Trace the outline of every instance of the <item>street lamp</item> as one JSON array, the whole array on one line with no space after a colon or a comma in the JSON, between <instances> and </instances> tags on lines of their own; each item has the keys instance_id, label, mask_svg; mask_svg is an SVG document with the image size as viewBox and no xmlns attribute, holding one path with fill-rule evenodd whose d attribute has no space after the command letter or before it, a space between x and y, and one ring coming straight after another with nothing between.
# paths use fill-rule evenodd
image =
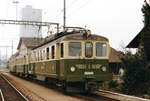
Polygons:
<instances>
[{"instance_id":1,"label":"street lamp","mask_svg":"<svg viewBox=\"0 0 150 101\"><path fill-rule=\"evenodd\" d=\"M16 1L11 2L14 3L16 6L16 19L17 21L17 16L19 15L17 15L18 3L20 2Z\"/></svg>"}]
</instances>

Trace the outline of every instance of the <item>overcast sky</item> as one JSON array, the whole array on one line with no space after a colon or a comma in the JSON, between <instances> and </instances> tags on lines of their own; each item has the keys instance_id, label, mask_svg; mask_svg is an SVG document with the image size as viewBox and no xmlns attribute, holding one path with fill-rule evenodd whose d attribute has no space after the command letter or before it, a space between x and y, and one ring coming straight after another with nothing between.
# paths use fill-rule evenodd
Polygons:
<instances>
[{"instance_id":1,"label":"overcast sky","mask_svg":"<svg viewBox=\"0 0 150 101\"><path fill-rule=\"evenodd\" d=\"M143 26L143 15L141 11L142 6L144 2L144 0L66 0L67 2L67 23L66 21L67 26L76 26L83 27L87 26L87 28L91 30L93 34L98 34L107 37L110 41L110 46L120 50L121 45L122 45L126 46L138 33L142 28ZM27 5L31 5L33 8L42 9L43 15L43 21L56 22L60 23L61 26L63 22L63 0L17 0L19 1L17 14L18 12L18 18L17 16L18 20L20 16L19 14L21 10L21 8L25 7ZM0 46L5 45L11 45L11 40L14 40L14 45L16 48L18 40L19 36L19 31L18 26L12 25L0 25ZM12 4L13 0L0 0L0 19L16 19L16 8L15 4ZM0 48L1 54L5 54L4 49Z\"/></svg>"}]
</instances>

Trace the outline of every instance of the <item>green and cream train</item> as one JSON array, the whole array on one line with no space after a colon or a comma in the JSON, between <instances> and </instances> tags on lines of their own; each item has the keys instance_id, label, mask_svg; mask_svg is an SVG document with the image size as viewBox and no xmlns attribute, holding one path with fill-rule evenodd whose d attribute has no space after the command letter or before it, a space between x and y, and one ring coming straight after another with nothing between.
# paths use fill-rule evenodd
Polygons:
<instances>
[{"instance_id":1,"label":"green and cream train","mask_svg":"<svg viewBox=\"0 0 150 101\"><path fill-rule=\"evenodd\" d=\"M94 90L98 89L100 84L105 81L109 81L112 77L110 72L109 71L109 54L110 48L108 39L98 35L92 34L91 35L89 30L80 30L76 31L74 30L70 32L62 32L51 36L46 38L42 41L40 43L37 47L33 48L31 52L22 57L18 58L13 58L13 60L9 62L11 70L10 71L19 75L32 78L32 79L36 79L41 80L47 82L47 84L55 84L62 87L66 90L69 91L82 92Z\"/></svg>"}]
</instances>

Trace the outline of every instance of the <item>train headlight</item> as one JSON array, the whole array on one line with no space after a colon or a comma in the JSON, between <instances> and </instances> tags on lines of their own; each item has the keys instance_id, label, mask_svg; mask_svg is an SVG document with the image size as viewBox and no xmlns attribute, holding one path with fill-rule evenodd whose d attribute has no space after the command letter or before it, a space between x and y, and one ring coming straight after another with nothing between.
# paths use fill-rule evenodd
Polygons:
<instances>
[{"instance_id":1,"label":"train headlight","mask_svg":"<svg viewBox=\"0 0 150 101\"><path fill-rule=\"evenodd\" d=\"M103 72L107 72L105 71L107 70L105 66L103 66L102 69Z\"/></svg>"},{"instance_id":2,"label":"train headlight","mask_svg":"<svg viewBox=\"0 0 150 101\"><path fill-rule=\"evenodd\" d=\"M72 66L70 69L71 72L75 72L76 68Z\"/></svg>"}]
</instances>

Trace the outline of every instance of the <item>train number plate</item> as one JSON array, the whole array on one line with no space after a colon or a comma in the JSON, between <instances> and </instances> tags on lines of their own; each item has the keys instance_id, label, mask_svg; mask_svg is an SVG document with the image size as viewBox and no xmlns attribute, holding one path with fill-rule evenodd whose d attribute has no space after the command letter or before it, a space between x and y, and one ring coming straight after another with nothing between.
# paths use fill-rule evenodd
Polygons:
<instances>
[{"instance_id":1,"label":"train number plate","mask_svg":"<svg viewBox=\"0 0 150 101\"><path fill-rule=\"evenodd\" d=\"M84 72L84 75L94 75L94 72Z\"/></svg>"}]
</instances>

